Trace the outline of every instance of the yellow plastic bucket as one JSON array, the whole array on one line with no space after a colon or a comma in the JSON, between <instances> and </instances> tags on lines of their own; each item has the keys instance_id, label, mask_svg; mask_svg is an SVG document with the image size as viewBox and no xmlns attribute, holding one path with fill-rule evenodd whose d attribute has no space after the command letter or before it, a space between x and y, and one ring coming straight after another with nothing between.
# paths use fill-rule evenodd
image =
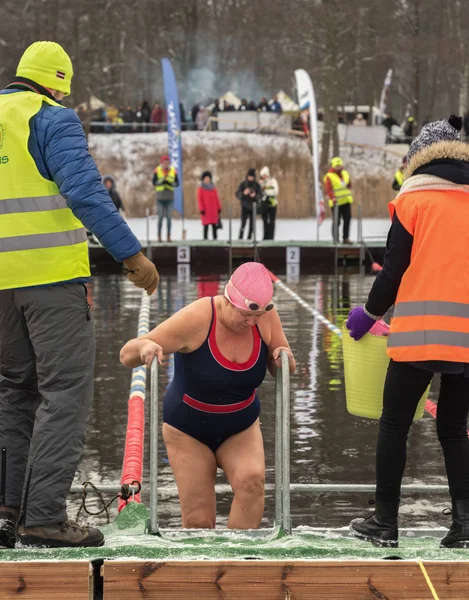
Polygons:
<instances>
[{"instance_id":1,"label":"yellow plastic bucket","mask_svg":"<svg viewBox=\"0 0 469 600\"><path fill-rule=\"evenodd\" d=\"M367 333L361 340L357 342L351 338L344 322L342 329L343 354L347 412L357 416L373 419L380 419L383 403L383 394L385 379L390 358L386 355L387 337L383 336L377 336ZM423 415L429 389L428 388L417 406L414 420L420 419Z\"/></svg>"}]
</instances>

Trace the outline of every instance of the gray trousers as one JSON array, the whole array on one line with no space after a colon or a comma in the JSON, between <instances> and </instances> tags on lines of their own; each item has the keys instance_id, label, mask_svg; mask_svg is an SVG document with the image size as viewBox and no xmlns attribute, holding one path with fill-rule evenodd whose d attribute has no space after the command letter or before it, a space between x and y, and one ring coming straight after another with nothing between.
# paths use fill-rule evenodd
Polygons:
<instances>
[{"instance_id":1,"label":"gray trousers","mask_svg":"<svg viewBox=\"0 0 469 600\"><path fill-rule=\"evenodd\" d=\"M85 429L92 401L95 352L94 328L84 284L71 283L59 285L0 291L0 452L6 456L6 464L0 475L0 495L5 492L0 502L7 507L22 507L21 522L27 526L49 525L66 521L66 499L84 448Z\"/></svg>"},{"instance_id":2,"label":"gray trousers","mask_svg":"<svg viewBox=\"0 0 469 600\"><path fill-rule=\"evenodd\" d=\"M163 200L157 199L158 217L158 236L161 237L162 233L163 221L166 216L167 222L167 236L170 237L171 235L172 213L174 202L173 200Z\"/></svg>"}]
</instances>

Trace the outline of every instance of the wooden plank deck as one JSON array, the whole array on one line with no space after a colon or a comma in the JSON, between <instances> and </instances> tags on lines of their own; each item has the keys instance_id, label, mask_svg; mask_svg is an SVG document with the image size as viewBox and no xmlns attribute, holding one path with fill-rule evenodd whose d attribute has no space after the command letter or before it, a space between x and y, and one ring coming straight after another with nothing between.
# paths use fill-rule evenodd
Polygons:
<instances>
[{"instance_id":1,"label":"wooden plank deck","mask_svg":"<svg viewBox=\"0 0 469 600\"><path fill-rule=\"evenodd\" d=\"M91 563L85 560L68 562L48 561L14 562L0 562L0 600L5 600L21 598L23 600L63 600L67 599L80 600L89 600L93 598L93 581Z\"/></svg>"},{"instance_id":2,"label":"wooden plank deck","mask_svg":"<svg viewBox=\"0 0 469 600\"><path fill-rule=\"evenodd\" d=\"M356 600L360 599L399 600L432 600L432 593L416 561L295 561L105 561L103 566L104 584L104 600L122 600L164 598L168 600L246 600L251 597L260 600ZM440 600L467 600L469 596L469 562L439 562L425 561L425 567Z\"/></svg>"}]
</instances>

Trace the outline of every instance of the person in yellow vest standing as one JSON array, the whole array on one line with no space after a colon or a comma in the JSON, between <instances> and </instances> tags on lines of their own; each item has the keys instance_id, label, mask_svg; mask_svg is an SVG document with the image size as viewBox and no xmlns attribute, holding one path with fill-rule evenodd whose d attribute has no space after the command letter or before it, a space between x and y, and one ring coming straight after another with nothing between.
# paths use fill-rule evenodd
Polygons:
<instances>
[{"instance_id":1,"label":"person in yellow vest standing","mask_svg":"<svg viewBox=\"0 0 469 600\"><path fill-rule=\"evenodd\" d=\"M60 45L46 41L33 43L23 54L12 82L0 92L0 474L0 546L13 547L17 541L24 545L40 547L75 547L103 545L103 535L98 529L80 526L67 518L66 500L84 445L85 428L92 402L95 347L94 327L85 285L90 275L86 229L90 230L117 261L124 263L134 284L151 293L157 288L158 276L155 266L142 255L140 244L119 214L101 181L101 176L89 152L83 128L75 111L62 106L61 101L70 91L73 72L71 60Z\"/></svg>"},{"instance_id":2,"label":"person in yellow vest standing","mask_svg":"<svg viewBox=\"0 0 469 600\"><path fill-rule=\"evenodd\" d=\"M177 172L174 166L170 165L170 157L166 155L161 158L161 162L155 169L152 182L155 187L157 201L158 217L158 241L162 242L162 229L165 216L167 220L167 241L171 243L171 233L172 213L174 201L174 190L179 184Z\"/></svg>"},{"instance_id":3,"label":"person in yellow vest standing","mask_svg":"<svg viewBox=\"0 0 469 600\"><path fill-rule=\"evenodd\" d=\"M396 172L392 186L392 189L399 192L404 182L405 172L405 171L407 164L407 156L404 156L400 167Z\"/></svg>"},{"instance_id":4,"label":"person in yellow vest standing","mask_svg":"<svg viewBox=\"0 0 469 600\"><path fill-rule=\"evenodd\" d=\"M339 233L340 223L343 219L343 244L351 244L349 237L351 218L351 205L353 201L351 190L352 185L350 175L343 167L343 160L339 157L334 157L331 161L331 166L324 178L326 193L329 199L329 205L332 210L333 223L332 230L334 242L339 240ZM337 214L337 222L335 222L334 215ZM337 213L333 210L337 204Z\"/></svg>"}]
</instances>

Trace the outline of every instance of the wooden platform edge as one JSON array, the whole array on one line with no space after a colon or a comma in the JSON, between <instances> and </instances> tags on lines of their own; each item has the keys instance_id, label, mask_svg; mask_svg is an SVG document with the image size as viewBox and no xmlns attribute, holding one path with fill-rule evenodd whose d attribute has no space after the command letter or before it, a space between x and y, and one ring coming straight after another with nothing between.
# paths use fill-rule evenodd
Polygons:
<instances>
[{"instance_id":1,"label":"wooden platform edge","mask_svg":"<svg viewBox=\"0 0 469 600\"><path fill-rule=\"evenodd\" d=\"M337 599L349 600L368 597L386 600L401 598L420 600L433 598L428 585L416 560L357 560L345 561L323 560L260 561L256 560L170 561L138 561L106 560L103 565L104 585L104 600L121 599L124 594L129 599L162 597L170 599L180 599L185 598L209 600L215 599L234 600L247 599L254 589L256 600L273 600L289 598L314 600ZM469 561L424 561L425 567L440 600L450 599L467 599L469 595Z\"/></svg>"},{"instance_id":2,"label":"wooden platform edge","mask_svg":"<svg viewBox=\"0 0 469 600\"><path fill-rule=\"evenodd\" d=\"M8 600L12 598L20 598L26 600L62 600L67 597L76 600L93 600L94 594L94 580L92 563L88 560L67 561L47 560L8 562L2 561L0 552L0 596L2 600Z\"/></svg>"}]
</instances>

